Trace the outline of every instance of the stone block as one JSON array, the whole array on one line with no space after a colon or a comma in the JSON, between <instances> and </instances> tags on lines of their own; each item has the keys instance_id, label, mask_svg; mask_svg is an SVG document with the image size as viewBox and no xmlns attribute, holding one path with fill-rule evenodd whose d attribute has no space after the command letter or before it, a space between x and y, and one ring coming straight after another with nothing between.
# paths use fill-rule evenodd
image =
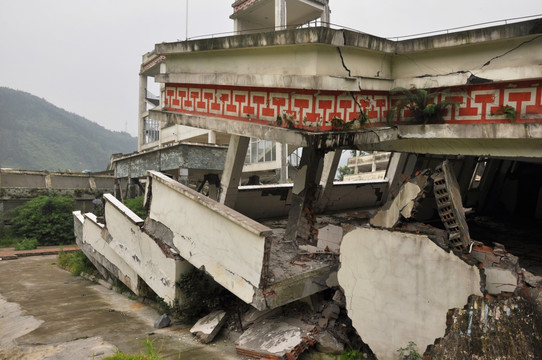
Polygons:
<instances>
[{"instance_id":1,"label":"stone block","mask_svg":"<svg viewBox=\"0 0 542 360\"><path fill-rule=\"evenodd\" d=\"M160 329L163 328L170 326L171 322L171 321L167 314L163 314L156 319L154 323L154 328Z\"/></svg>"}]
</instances>

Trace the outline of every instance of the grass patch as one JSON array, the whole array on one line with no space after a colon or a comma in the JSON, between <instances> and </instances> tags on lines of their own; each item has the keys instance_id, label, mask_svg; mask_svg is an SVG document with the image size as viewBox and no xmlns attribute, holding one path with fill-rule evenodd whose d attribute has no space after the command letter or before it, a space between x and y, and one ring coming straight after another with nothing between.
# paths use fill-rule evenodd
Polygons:
<instances>
[{"instance_id":1,"label":"grass patch","mask_svg":"<svg viewBox=\"0 0 542 360\"><path fill-rule=\"evenodd\" d=\"M142 353L138 354L126 354L122 352L118 351L114 355L103 358L103 360L161 360L164 358L159 355L157 350L154 345L154 341L157 339L149 339L148 334L145 340L142 341L145 346L146 350L146 354Z\"/></svg>"},{"instance_id":2,"label":"grass patch","mask_svg":"<svg viewBox=\"0 0 542 360\"><path fill-rule=\"evenodd\" d=\"M83 272L88 274L92 274L97 270L94 266L81 250L76 251L68 253L61 250L58 255L57 264L60 267L71 272L75 276L79 276Z\"/></svg>"}]
</instances>

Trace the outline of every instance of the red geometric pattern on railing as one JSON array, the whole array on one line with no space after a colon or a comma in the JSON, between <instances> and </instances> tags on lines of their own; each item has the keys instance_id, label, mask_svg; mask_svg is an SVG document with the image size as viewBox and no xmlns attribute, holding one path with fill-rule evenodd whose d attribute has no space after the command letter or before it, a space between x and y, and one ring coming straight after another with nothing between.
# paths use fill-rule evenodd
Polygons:
<instances>
[{"instance_id":1,"label":"red geometric pattern on railing","mask_svg":"<svg viewBox=\"0 0 542 360\"><path fill-rule=\"evenodd\" d=\"M369 123L365 126L378 126L386 124L386 116L390 107L397 103L400 96L380 91L362 91L352 92L326 91L291 89L279 89L183 84L166 84L162 102L165 110L189 114L275 125L278 117L287 114L293 119L296 128L324 131L332 130L331 119L337 117L350 122L359 116L360 107L369 115ZM433 102L440 102L445 98L455 100L461 104L449 107L444 117L445 123L453 124L468 123L494 123L511 122L503 115L494 115L500 106L512 106L517 112L516 122L542 122L542 79L538 81L530 81L484 84L451 88L445 94L435 95ZM413 123L408 110L403 110L399 123L406 124Z\"/></svg>"}]
</instances>

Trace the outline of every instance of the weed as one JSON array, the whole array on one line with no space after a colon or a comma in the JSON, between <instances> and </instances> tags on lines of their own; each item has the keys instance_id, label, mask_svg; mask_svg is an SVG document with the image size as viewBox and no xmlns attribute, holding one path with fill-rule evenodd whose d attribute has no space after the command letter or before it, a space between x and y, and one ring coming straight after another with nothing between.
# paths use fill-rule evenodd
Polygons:
<instances>
[{"instance_id":1,"label":"weed","mask_svg":"<svg viewBox=\"0 0 542 360\"><path fill-rule=\"evenodd\" d=\"M126 354L122 352L118 351L113 355L103 358L103 360L161 360L164 358L158 354L158 350L155 348L154 343L155 339L150 340L148 334L145 340L142 341L145 346L146 350L146 354L141 353L139 354Z\"/></svg>"},{"instance_id":2,"label":"weed","mask_svg":"<svg viewBox=\"0 0 542 360\"><path fill-rule=\"evenodd\" d=\"M508 120L512 121L516 121L517 117L517 112L515 108L511 106L507 105L500 105L495 112L491 112L491 115L494 116L504 115Z\"/></svg>"},{"instance_id":3,"label":"weed","mask_svg":"<svg viewBox=\"0 0 542 360\"><path fill-rule=\"evenodd\" d=\"M21 250L31 250L36 249L38 245L38 241L34 238L24 238L24 239L17 241L17 242L14 247L14 250L18 251Z\"/></svg>"},{"instance_id":4,"label":"weed","mask_svg":"<svg viewBox=\"0 0 542 360\"><path fill-rule=\"evenodd\" d=\"M398 349L397 351L399 354L399 360L417 360L422 359L422 355L417 351L417 346L414 342L410 341L406 347Z\"/></svg>"},{"instance_id":5,"label":"weed","mask_svg":"<svg viewBox=\"0 0 542 360\"><path fill-rule=\"evenodd\" d=\"M343 354L339 355L339 360L362 360L366 359L365 354L364 354L361 352L354 350L350 349L350 350L344 352Z\"/></svg>"},{"instance_id":6,"label":"weed","mask_svg":"<svg viewBox=\"0 0 542 360\"><path fill-rule=\"evenodd\" d=\"M58 266L71 272L74 276L78 276L82 273L92 274L97 270L94 266L81 250L73 252L67 253L61 250L58 255L57 264Z\"/></svg>"}]
</instances>

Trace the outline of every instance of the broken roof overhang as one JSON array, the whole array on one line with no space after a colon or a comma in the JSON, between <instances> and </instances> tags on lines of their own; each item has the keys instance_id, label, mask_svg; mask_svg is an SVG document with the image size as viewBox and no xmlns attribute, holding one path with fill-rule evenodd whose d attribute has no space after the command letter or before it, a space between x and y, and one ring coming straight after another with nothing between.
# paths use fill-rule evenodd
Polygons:
<instances>
[{"instance_id":1,"label":"broken roof overhang","mask_svg":"<svg viewBox=\"0 0 542 360\"><path fill-rule=\"evenodd\" d=\"M202 116L177 113L155 109L150 111L152 118L165 123L172 123L243 136L269 140L301 147L315 147L327 150L342 149L357 149L371 151L391 151L415 153L432 153L436 154L517 157L542 157L542 123L514 123L468 124L401 125L394 127L377 127L346 131L315 132L304 130L283 128L267 125Z\"/></svg>"}]
</instances>

